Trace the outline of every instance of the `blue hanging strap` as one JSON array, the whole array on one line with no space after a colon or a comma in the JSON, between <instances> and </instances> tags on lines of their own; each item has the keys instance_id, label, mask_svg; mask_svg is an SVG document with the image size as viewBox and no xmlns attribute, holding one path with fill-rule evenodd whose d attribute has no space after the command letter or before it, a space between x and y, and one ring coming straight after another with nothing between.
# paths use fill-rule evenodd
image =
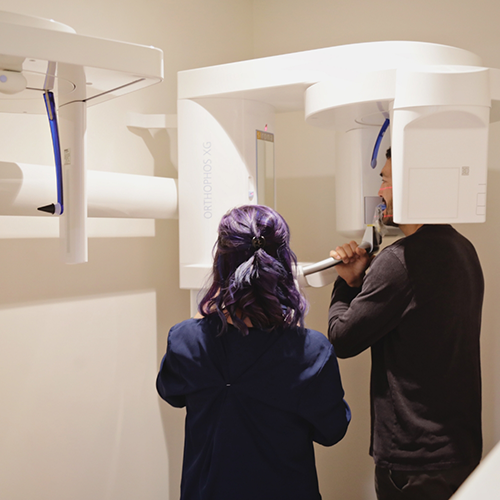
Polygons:
<instances>
[{"instance_id":1,"label":"blue hanging strap","mask_svg":"<svg viewBox=\"0 0 500 500\"><path fill-rule=\"evenodd\" d=\"M371 162L371 167L374 168L377 166L377 158L381 142L386 131L391 121L387 118L382 126L377 138L372 155Z\"/></svg>"},{"instance_id":2,"label":"blue hanging strap","mask_svg":"<svg viewBox=\"0 0 500 500\"><path fill-rule=\"evenodd\" d=\"M60 146L58 126L54 96L51 91L46 90L44 93L44 99L50 126L52 138L56 171L57 193L57 203L39 207L38 210L57 215L61 215L64 211L63 194L63 183L62 166Z\"/></svg>"}]
</instances>

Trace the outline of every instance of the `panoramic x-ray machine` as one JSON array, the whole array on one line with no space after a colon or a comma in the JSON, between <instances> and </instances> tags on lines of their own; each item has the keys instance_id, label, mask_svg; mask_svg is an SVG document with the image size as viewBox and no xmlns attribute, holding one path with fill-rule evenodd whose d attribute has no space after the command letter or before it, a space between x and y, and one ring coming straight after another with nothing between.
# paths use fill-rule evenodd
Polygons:
<instances>
[{"instance_id":1,"label":"panoramic x-ray machine","mask_svg":"<svg viewBox=\"0 0 500 500\"><path fill-rule=\"evenodd\" d=\"M219 220L228 209L246 203L274 204L273 171L274 117L277 112L304 110L307 124L335 130L336 159L335 163L337 231L349 237L360 237L371 222L380 199L377 195L386 148L392 145L394 220L400 223L439 223L484 222L486 212L487 151L489 122L500 119L500 70L482 67L480 58L470 52L453 47L419 42L375 42L327 48L180 72L178 83L180 272L181 287L197 291L202 286L211 266L211 253ZM319 270L329 265L302 268L316 271L305 277L309 285L321 286L332 279L322 279Z\"/></svg>"}]
</instances>

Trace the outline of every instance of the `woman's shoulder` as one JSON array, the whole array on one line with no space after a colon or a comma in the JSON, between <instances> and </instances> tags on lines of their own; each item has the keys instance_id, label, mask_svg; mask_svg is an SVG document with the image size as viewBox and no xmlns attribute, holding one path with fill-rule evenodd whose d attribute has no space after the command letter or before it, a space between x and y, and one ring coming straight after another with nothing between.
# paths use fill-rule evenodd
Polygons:
<instances>
[{"instance_id":1,"label":"woman's shoulder","mask_svg":"<svg viewBox=\"0 0 500 500\"><path fill-rule=\"evenodd\" d=\"M277 357L282 358L284 362L283 366L289 366L290 373L297 373L303 381L310 379L320 372L323 368L332 358L336 359L333 347L326 337L318 331L306 328L293 330L285 333L281 338L286 340L277 347Z\"/></svg>"},{"instance_id":2,"label":"woman's shoulder","mask_svg":"<svg viewBox=\"0 0 500 500\"><path fill-rule=\"evenodd\" d=\"M327 346L331 346L330 342L329 341L326 336L322 333L313 329L305 328L304 330L304 334L308 340L310 342L315 345Z\"/></svg>"},{"instance_id":3,"label":"woman's shoulder","mask_svg":"<svg viewBox=\"0 0 500 500\"><path fill-rule=\"evenodd\" d=\"M185 331L189 331L194 330L200 327L200 322L202 318L190 318L185 320L184 320L172 326L170 331L172 332Z\"/></svg>"},{"instance_id":4,"label":"woman's shoulder","mask_svg":"<svg viewBox=\"0 0 500 500\"><path fill-rule=\"evenodd\" d=\"M324 334L318 331L307 328L302 329L298 328L284 334L283 338L286 338L288 342L295 345L303 354L307 358L321 356L329 356L333 349L331 344Z\"/></svg>"},{"instance_id":5,"label":"woman's shoulder","mask_svg":"<svg viewBox=\"0 0 500 500\"><path fill-rule=\"evenodd\" d=\"M316 330L308 329L307 332L309 343L310 349L314 350L314 351L323 353L328 358L333 352L333 347L327 337L322 333Z\"/></svg>"},{"instance_id":6,"label":"woman's shoulder","mask_svg":"<svg viewBox=\"0 0 500 500\"><path fill-rule=\"evenodd\" d=\"M191 343L194 339L198 340L203 333L204 329L205 318L189 318L178 323L171 327L168 336L169 345L183 343Z\"/></svg>"}]
</instances>

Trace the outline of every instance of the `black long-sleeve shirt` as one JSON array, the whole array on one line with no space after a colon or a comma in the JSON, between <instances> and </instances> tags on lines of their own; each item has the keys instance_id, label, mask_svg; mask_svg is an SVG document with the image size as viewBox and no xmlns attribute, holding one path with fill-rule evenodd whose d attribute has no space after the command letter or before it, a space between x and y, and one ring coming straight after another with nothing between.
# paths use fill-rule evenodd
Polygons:
<instances>
[{"instance_id":1,"label":"black long-sleeve shirt","mask_svg":"<svg viewBox=\"0 0 500 500\"><path fill-rule=\"evenodd\" d=\"M352 357L370 347L372 352L371 395L372 430L370 451L377 465L401 470L442 469L479 462L482 450L481 417L481 385L479 339L484 283L479 261L473 245L449 225L425 225L416 232L386 248L375 258L360 288L351 288L339 277L334 287L329 314L329 337L339 358Z\"/></svg>"},{"instance_id":2,"label":"black long-sleeve shirt","mask_svg":"<svg viewBox=\"0 0 500 500\"><path fill-rule=\"evenodd\" d=\"M324 335L313 330L288 329L266 332L252 327L246 337L230 324L227 331L219 336L220 322L215 314L202 319L191 319L174 326L169 333L167 350L157 380L157 388L161 397L175 407L186 407L185 443L181 491L181 500L320 500L314 457L313 440L328 447L342 439L350 422L350 411L345 401L336 357L333 348Z\"/></svg>"}]
</instances>

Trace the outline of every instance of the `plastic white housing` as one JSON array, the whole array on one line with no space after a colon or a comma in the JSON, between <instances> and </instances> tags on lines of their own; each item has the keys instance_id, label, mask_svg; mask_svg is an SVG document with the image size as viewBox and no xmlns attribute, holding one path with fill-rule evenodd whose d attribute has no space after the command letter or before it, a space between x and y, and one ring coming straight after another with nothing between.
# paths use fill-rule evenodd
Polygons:
<instances>
[{"instance_id":1,"label":"plastic white housing","mask_svg":"<svg viewBox=\"0 0 500 500\"><path fill-rule=\"evenodd\" d=\"M256 130L274 131L274 108L263 102L233 99L210 99L188 100L180 99L178 104L179 176L179 211L181 288L198 289L202 287L212 267L212 252L217 236L217 229L221 218L229 209L240 205L257 203L256 186Z\"/></svg>"},{"instance_id":2,"label":"plastic white housing","mask_svg":"<svg viewBox=\"0 0 500 500\"><path fill-rule=\"evenodd\" d=\"M12 94L16 94L25 90L27 85L27 80L21 72L6 70L2 70L0 67L0 93L12 95Z\"/></svg>"},{"instance_id":3,"label":"plastic white housing","mask_svg":"<svg viewBox=\"0 0 500 500\"><path fill-rule=\"evenodd\" d=\"M392 117L392 137L394 218L397 223L427 223L484 222L486 214L486 195L488 136L491 104L489 70L484 68L449 68L445 67L398 71Z\"/></svg>"}]
</instances>

